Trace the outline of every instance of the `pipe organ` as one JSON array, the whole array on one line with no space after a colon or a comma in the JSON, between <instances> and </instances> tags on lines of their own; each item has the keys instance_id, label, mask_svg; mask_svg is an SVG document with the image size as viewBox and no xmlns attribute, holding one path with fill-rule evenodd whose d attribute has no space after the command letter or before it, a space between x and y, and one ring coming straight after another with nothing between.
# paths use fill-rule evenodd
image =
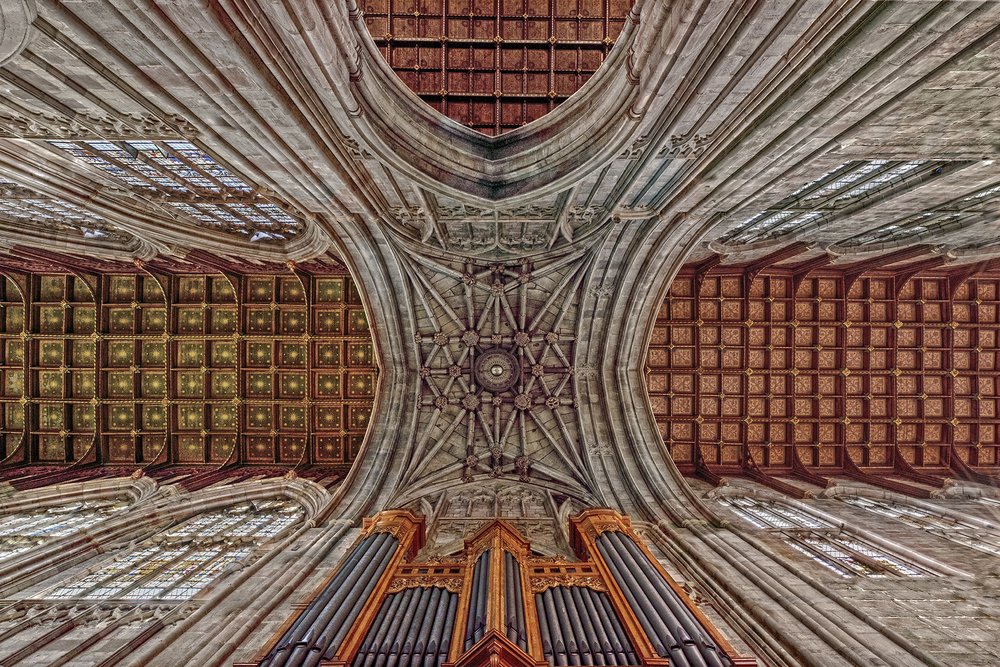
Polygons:
<instances>
[{"instance_id":1,"label":"pipe organ","mask_svg":"<svg viewBox=\"0 0 1000 667\"><path fill-rule=\"evenodd\" d=\"M458 555L415 560L423 543L424 519L402 509L383 512L365 522L360 540L329 580L317 590L303 610L286 624L257 662L236 667L407 667L543 667L547 665L644 665L690 667L755 667L755 659L740 656L659 564L632 528L629 519L610 510L591 509L571 519L573 548L579 560L535 555L529 543L511 524L497 519L480 528Z\"/></svg>"}]
</instances>

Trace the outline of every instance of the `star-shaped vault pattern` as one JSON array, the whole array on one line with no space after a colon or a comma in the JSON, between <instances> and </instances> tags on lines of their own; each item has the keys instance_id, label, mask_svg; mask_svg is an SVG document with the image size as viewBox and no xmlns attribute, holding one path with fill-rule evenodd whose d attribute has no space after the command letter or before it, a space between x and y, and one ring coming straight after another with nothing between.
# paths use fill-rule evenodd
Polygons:
<instances>
[{"instance_id":1,"label":"star-shaped vault pattern","mask_svg":"<svg viewBox=\"0 0 1000 667\"><path fill-rule=\"evenodd\" d=\"M415 338L420 366L420 424L407 481L421 486L460 478L467 482L482 478L545 479L576 495L584 494L586 473L577 429L573 354L579 292L588 263L584 250L543 262L523 261L487 264L471 261L444 263L422 256L405 259L418 333Z\"/></svg>"}]
</instances>

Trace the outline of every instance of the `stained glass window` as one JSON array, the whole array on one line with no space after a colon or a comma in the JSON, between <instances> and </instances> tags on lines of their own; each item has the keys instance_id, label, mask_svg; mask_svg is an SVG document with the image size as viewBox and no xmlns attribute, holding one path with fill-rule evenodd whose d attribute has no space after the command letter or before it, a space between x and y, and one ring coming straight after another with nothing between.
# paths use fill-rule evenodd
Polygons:
<instances>
[{"instance_id":1,"label":"stained glass window","mask_svg":"<svg viewBox=\"0 0 1000 667\"><path fill-rule=\"evenodd\" d=\"M69 535L128 507L129 503L124 500L109 499L105 500L80 502L28 512L7 515L0 517L0 561L55 539Z\"/></svg>"},{"instance_id":2,"label":"stained glass window","mask_svg":"<svg viewBox=\"0 0 1000 667\"><path fill-rule=\"evenodd\" d=\"M130 551L98 566L74 581L64 583L37 596L44 599L72 599L183 600L191 598L217 578L228 565L246 560L259 548L302 520L305 512L293 501L270 500L246 503L201 514L145 540Z\"/></svg>"},{"instance_id":3,"label":"stained glass window","mask_svg":"<svg viewBox=\"0 0 1000 667\"><path fill-rule=\"evenodd\" d=\"M1000 531L983 526L977 526L950 518L923 508L895 502L884 499L874 499L856 496L839 497L839 499L848 504L878 515L891 518L951 541L987 553L995 555L1000 554Z\"/></svg>"},{"instance_id":4,"label":"stained glass window","mask_svg":"<svg viewBox=\"0 0 1000 667\"><path fill-rule=\"evenodd\" d=\"M843 577L858 576L881 578L892 576L923 576L935 573L912 563L875 545L844 529L822 520L794 507L775 501L743 497L720 498L720 503L730 509L742 519L756 528L777 533L788 546L805 555L821 566Z\"/></svg>"}]
</instances>

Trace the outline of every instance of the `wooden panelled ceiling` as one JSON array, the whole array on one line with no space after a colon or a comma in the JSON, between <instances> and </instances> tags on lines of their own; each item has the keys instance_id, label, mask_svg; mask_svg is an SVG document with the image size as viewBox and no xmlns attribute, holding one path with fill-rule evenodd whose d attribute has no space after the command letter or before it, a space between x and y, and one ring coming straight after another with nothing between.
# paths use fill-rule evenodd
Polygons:
<instances>
[{"instance_id":1,"label":"wooden panelled ceiling","mask_svg":"<svg viewBox=\"0 0 1000 667\"><path fill-rule=\"evenodd\" d=\"M365 3L365 21L380 52L402 81L425 101L450 118L484 134L496 135L515 129L548 113L582 86L598 69L619 37L632 2L626 0L371 0Z\"/></svg>"},{"instance_id":2,"label":"wooden panelled ceiling","mask_svg":"<svg viewBox=\"0 0 1000 667\"><path fill-rule=\"evenodd\" d=\"M240 466L271 466L335 479L348 470L363 442L375 398L378 370L367 320L356 286L342 265L331 257L289 267L237 263L197 252L183 262L158 261L128 265L25 249L3 259L0 265L0 378L2 413L3 468L31 465L140 468L151 473L178 465L219 469Z\"/></svg>"},{"instance_id":3,"label":"wooden panelled ceiling","mask_svg":"<svg viewBox=\"0 0 1000 667\"><path fill-rule=\"evenodd\" d=\"M793 244L752 264L724 265L716 257L687 267L678 275L661 307L646 363L649 393L660 430L676 464L685 472L717 481L724 475L745 475L779 489L799 493L789 484L796 479L825 487L829 475L847 476L915 495L926 495L950 476L986 481L1000 470L1000 268L989 263L941 270L941 259L919 259L919 248L850 264L831 265L829 256L800 260L806 244Z\"/></svg>"}]
</instances>

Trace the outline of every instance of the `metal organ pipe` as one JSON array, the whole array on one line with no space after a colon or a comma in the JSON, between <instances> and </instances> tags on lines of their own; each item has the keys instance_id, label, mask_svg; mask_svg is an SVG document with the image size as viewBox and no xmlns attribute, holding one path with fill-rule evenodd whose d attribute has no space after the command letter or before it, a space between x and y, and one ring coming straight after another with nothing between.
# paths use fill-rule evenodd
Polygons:
<instances>
[{"instance_id":1,"label":"metal organ pipe","mask_svg":"<svg viewBox=\"0 0 1000 667\"><path fill-rule=\"evenodd\" d=\"M600 665L606 665L603 650L603 642L592 622L589 612L583 600L579 587L568 587L564 592L570 599L580 621L580 630L583 636L587 638L587 655L592 656L589 664Z\"/></svg>"},{"instance_id":2,"label":"metal organ pipe","mask_svg":"<svg viewBox=\"0 0 1000 667\"><path fill-rule=\"evenodd\" d=\"M486 616L488 601L489 588L490 550L486 550L478 558L474 569L472 590L470 596L469 616L467 620L464 649L468 650L485 635Z\"/></svg>"},{"instance_id":3,"label":"metal organ pipe","mask_svg":"<svg viewBox=\"0 0 1000 667\"><path fill-rule=\"evenodd\" d=\"M637 665L635 654L620 622L605 594L584 587L572 586L553 586L535 595L544 657L556 665Z\"/></svg>"},{"instance_id":4,"label":"metal organ pipe","mask_svg":"<svg viewBox=\"0 0 1000 667\"><path fill-rule=\"evenodd\" d=\"M688 634L690 641L698 646L700 653L709 667L727 667L732 663L708 636L706 631L690 609L676 594L648 558L628 536L615 532L613 543L617 543L621 550L628 553L639 566L639 572L659 595L659 600L666 605L678 620L681 628Z\"/></svg>"},{"instance_id":5,"label":"metal organ pipe","mask_svg":"<svg viewBox=\"0 0 1000 667\"><path fill-rule=\"evenodd\" d=\"M318 619L317 624L322 630L317 641L317 646L302 663L303 667L317 667L320 661L332 659L357 616L367 601L369 596L394 555L397 545L387 540L381 547L372 561L364 568L357 568L361 573L354 577L353 582L345 582L344 588L332 598L329 607ZM365 582L364 588L358 590L359 582Z\"/></svg>"},{"instance_id":6,"label":"metal organ pipe","mask_svg":"<svg viewBox=\"0 0 1000 667\"><path fill-rule=\"evenodd\" d=\"M356 605L359 593L358 582L365 580L365 588L370 591L378 581L399 545L398 540L389 533L381 532L370 535L359 543L320 595L293 624L268 656L261 661L261 667L300 667L310 664L317 664L322 654L329 648L333 638L325 630L333 616L341 609L346 608L351 612L360 611L360 606ZM343 625L349 627L353 621L354 616L344 619ZM363 606L365 597L360 601Z\"/></svg>"},{"instance_id":7,"label":"metal organ pipe","mask_svg":"<svg viewBox=\"0 0 1000 667\"><path fill-rule=\"evenodd\" d=\"M522 583L519 563L512 553L504 551L505 577L505 609L506 617L505 621L507 637L516 643L523 650L527 652L527 637Z\"/></svg>"},{"instance_id":8,"label":"metal organ pipe","mask_svg":"<svg viewBox=\"0 0 1000 667\"><path fill-rule=\"evenodd\" d=\"M635 605L633 607L642 622L644 618L650 625L644 627L654 644L670 642L671 664L690 665L694 667L731 667L731 662L708 637L704 628L691 611L669 586L660 573L628 535L615 531L601 533L597 540L597 545L626 596L637 601L644 613L640 615ZM679 650L684 655L684 662L680 662L675 656Z\"/></svg>"},{"instance_id":9,"label":"metal organ pipe","mask_svg":"<svg viewBox=\"0 0 1000 667\"><path fill-rule=\"evenodd\" d=\"M352 663L352 667L438 667L447 660L451 634L453 627L458 598L456 594L438 587L412 587L388 596L383 603L377 616L378 621L372 624L361 648Z\"/></svg>"}]
</instances>

